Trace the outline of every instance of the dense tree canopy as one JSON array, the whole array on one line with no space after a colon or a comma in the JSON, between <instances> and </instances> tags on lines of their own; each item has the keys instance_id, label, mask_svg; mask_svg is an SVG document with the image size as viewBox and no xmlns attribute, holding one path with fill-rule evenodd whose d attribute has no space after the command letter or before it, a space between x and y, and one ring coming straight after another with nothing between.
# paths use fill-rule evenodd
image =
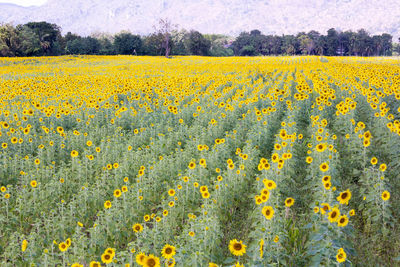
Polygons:
<instances>
[{"instance_id":1,"label":"dense tree canopy","mask_svg":"<svg viewBox=\"0 0 400 267\"><path fill-rule=\"evenodd\" d=\"M135 35L129 32L123 32L112 35L101 33L96 33L91 36L84 37L68 32L65 36L61 36L61 30L59 26L46 22L31 22L15 26L8 24L0 24L0 56L41 56L71 54L104 55L122 54L131 55L195 55L224 56L291 55L359 56L390 56L393 52L400 53L400 46L392 41L392 36L386 33L371 36L364 28L357 31L346 31L342 32L332 28L324 35L316 31L302 32L295 35L265 35L260 31L256 29L249 32L242 32L235 38L218 34L203 34L197 31L176 30L173 24L165 21L155 32L146 36Z\"/></svg>"}]
</instances>

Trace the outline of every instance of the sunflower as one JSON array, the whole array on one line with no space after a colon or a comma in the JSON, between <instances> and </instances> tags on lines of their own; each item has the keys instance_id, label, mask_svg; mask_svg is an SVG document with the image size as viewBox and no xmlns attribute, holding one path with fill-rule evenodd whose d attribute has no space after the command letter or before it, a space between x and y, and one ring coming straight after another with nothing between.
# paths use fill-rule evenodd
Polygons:
<instances>
[{"instance_id":1,"label":"sunflower","mask_svg":"<svg viewBox=\"0 0 400 267\"><path fill-rule=\"evenodd\" d=\"M366 147L368 147L370 144L370 140L369 139L365 139L363 142L363 146Z\"/></svg>"},{"instance_id":2,"label":"sunflower","mask_svg":"<svg viewBox=\"0 0 400 267\"><path fill-rule=\"evenodd\" d=\"M119 198L121 195L122 194L120 189L116 189L113 194L115 196L113 197Z\"/></svg>"},{"instance_id":3,"label":"sunflower","mask_svg":"<svg viewBox=\"0 0 400 267\"><path fill-rule=\"evenodd\" d=\"M76 157L80 154L75 150L72 150L71 153L71 157Z\"/></svg>"},{"instance_id":4,"label":"sunflower","mask_svg":"<svg viewBox=\"0 0 400 267\"><path fill-rule=\"evenodd\" d=\"M164 258L167 259L171 259L176 253L176 249L175 247L168 244L166 244L163 248L161 253Z\"/></svg>"},{"instance_id":5,"label":"sunflower","mask_svg":"<svg viewBox=\"0 0 400 267\"><path fill-rule=\"evenodd\" d=\"M381 196L382 200L386 201L390 199L390 193L387 191L383 191L385 192L382 192Z\"/></svg>"},{"instance_id":6,"label":"sunflower","mask_svg":"<svg viewBox=\"0 0 400 267\"><path fill-rule=\"evenodd\" d=\"M113 259L113 255L105 253L103 255L102 253L101 259L103 263L107 264L111 263Z\"/></svg>"},{"instance_id":7,"label":"sunflower","mask_svg":"<svg viewBox=\"0 0 400 267\"><path fill-rule=\"evenodd\" d=\"M236 256L241 256L245 254L246 252L246 245L243 244L242 241L238 241L235 239L234 239L230 241L229 245L229 249L232 254Z\"/></svg>"},{"instance_id":8,"label":"sunflower","mask_svg":"<svg viewBox=\"0 0 400 267\"><path fill-rule=\"evenodd\" d=\"M172 258L168 259L165 263L165 266L170 267L174 267L176 263L174 258Z\"/></svg>"},{"instance_id":9,"label":"sunflower","mask_svg":"<svg viewBox=\"0 0 400 267\"><path fill-rule=\"evenodd\" d=\"M325 144L319 144L316 146L316 150L319 152L322 152L326 149L327 145Z\"/></svg>"},{"instance_id":10,"label":"sunflower","mask_svg":"<svg viewBox=\"0 0 400 267\"><path fill-rule=\"evenodd\" d=\"M337 200L341 203L339 204L344 204L348 205L349 200L350 200L352 195L349 189L348 189L345 191L341 192L339 196L338 195Z\"/></svg>"},{"instance_id":11,"label":"sunflower","mask_svg":"<svg viewBox=\"0 0 400 267\"><path fill-rule=\"evenodd\" d=\"M66 251L68 249L68 245L66 243L62 242L59 244L59 250L62 252Z\"/></svg>"},{"instance_id":12,"label":"sunflower","mask_svg":"<svg viewBox=\"0 0 400 267\"><path fill-rule=\"evenodd\" d=\"M210 196L210 195L208 191L203 193L202 192L202 196L204 199L208 199Z\"/></svg>"},{"instance_id":13,"label":"sunflower","mask_svg":"<svg viewBox=\"0 0 400 267\"><path fill-rule=\"evenodd\" d=\"M143 226L141 224L137 223L135 225L134 224L132 228L133 230L133 231L137 233L142 231L143 230Z\"/></svg>"},{"instance_id":14,"label":"sunflower","mask_svg":"<svg viewBox=\"0 0 400 267\"><path fill-rule=\"evenodd\" d=\"M275 236L273 241L276 243L279 242L279 236L277 235Z\"/></svg>"},{"instance_id":15,"label":"sunflower","mask_svg":"<svg viewBox=\"0 0 400 267\"><path fill-rule=\"evenodd\" d=\"M111 248L107 248L104 253L106 254L110 254L113 258L115 255L115 249Z\"/></svg>"},{"instance_id":16,"label":"sunflower","mask_svg":"<svg viewBox=\"0 0 400 267\"><path fill-rule=\"evenodd\" d=\"M331 180L331 176L325 175L324 177L323 175L322 182L323 183L330 182Z\"/></svg>"},{"instance_id":17,"label":"sunflower","mask_svg":"<svg viewBox=\"0 0 400 267\"><path fill-rule=\"evenodd\" d=\"M379 170L383 172L387 169L387 165L384 163L380 165Z\"/></svg>"},{"instance_id":18,"label":"sunflower","mask_svg":"<svg viewBox=\"0 0 400 267\"><path fill-rule=\"evenodd\" d=\"M323 172L325 172L329 170L329 166L328 163L325 162L320 165L320 170Z\"/></svg>"},{"instance_id":19,"label":"sunflower","mask_svg":"<svg viewBox=\"0 0 400 267\"><path fill-rule=\"evenodd\" d=\"M260 245L259 251L260 253L260 258L263 258L264 242L264 239L260 239L259 245Z\"/></svg>"},{"instance_id":20,"label":"sunflower","mask_svg":"<svg viewBox=\"0 0 400 267\"><path fill-rule=\"evenodd\" d=\"M105 200L104 206L107 210L108 209L112 207L112 205L110 201L108 199L106 202Z\"/></svg>"},{"instance_id":21,"label":"sunflower","mask_svg":"<svg viewBox=\"0 0 400 267\"><path fill-rule=\"evenodd\" d=\"M334 207L328 215L328 218L331 223L336 222L337 222L340 216L340 210L338 208Z\"/></svg>"},{"instance_id":22,"label":"sunflower","mask_svg":"<svg viewBox=\"0 0 400 267\"><path fill-rule=\"evenodd\" d=\"M272 207L270 206L264 206L262 210L262 213L266 219L271 220L274 214L274 211Z\"/></svg>"},{"instance_id":23,"label":"sunflower","mask_svg":"<svg viewBox=\"0 0 400 267\"><path fill-rule=\"evenodd\" d=\"M275 189L276 187L276 183L272 180L263 180L264 186L269 190Z\"/></svg>"},{"instance_id":24,"label":"sunflower","mask_svg":"<svg viewBox=\"0 0 400 267\"><path fill-rule=\"evenodd\" d=\"M90 267L101 267L101 266L100 262L99 262L94 261L90 262Z\"/></svg>"},{"instance_id":25,"label":"sunflower","mask_svg":"<svg viewBox=\"0 0 400 267\"><path fill-rule=\"evenodd\" d=\"M28 245L28 241L24 239L22 242L21 249L23 253L26 249Z\"/></svg>"},{"instance_id":26,"label":"sunflower","mask_svg":"<svg viewBox=\"0 0 400 267\"><path fill-rule=\"evenodd\" d=\"M204 159L200 159L199 162L200 165L205 166L206 166L206 160Z\"/></svg>"},{"instance_id":27,"label":"sunflower","mask_svg":"<svg viewBox=\"0 0 400 267\"><path fill-rule=\"evenodd\" d=\"M338 252L336 256L336 258L337 262L341 263L345 261L346 261L347 256L344 250L342 249L344 248L340 248L338 251Z\"/></svg>"},{"instance_id":28,"label":"sunflower","mask_svg":"<svg viewBox=\"0 0 400 267\"><path fill-rule=\"evenodd\" d=\"M313 159L311 156L309 156L306 158L306 162L309 164L312 163Z\"/></svg>"},{"instance_id":29,"label":"sunflower","mask_svg":"<svg viewBox=\"0 0 400 267\"><path fill-rule=\"evenodd\" d=\"M196 163L194 162L190 162L188 166L189 169L194 169L196 167Z\"/></svg>"},{"instance_id":30,"label":"sunflower","mask_svg":"<svg viewBox=\"0 0 400 267\"><path fill-rule=\"evenodd\" d=\"M344 227L348 224L349 220L347 216L345 215L344 215L340 216L340 217L337 222L338 222L338 226L340 227Z\"/></svg>"},{"instance_id":31,"label":"sunflower","mask_svg":"<svg viewBox=\"0 0 400 267\"><path fill-rule=\"evenodd\" d=\"M37 186L37 181L36 180L32 180L30 183L31 187L36 188Z\"/></svg>"},{"instance_id":32,"label":"sunflower","mask_svg":"<svg viewBox=\"0 0 400 267\"><path fill-rule=\"evenodd\" d=\"M349 214L350 216L354 216L355 214L355 210L353 209L351 210L350 210Z\"/></svg>"},{"instance_id":33,"label":"sunflower","mask_svg":"<svg viewBox=\"0 0 400 267\"><path fill-rule=\"evenodd\" d=\"M331 182L325 182L324 184L324 188L327 190L329 190L331 186Z\"/></svg>"},{"instance_id":34,"label":"sunflower","mask_svg":"<svg viewBox=\"0 0 400 267\"><path fill-rule=\"evenodd\" d=\"M295 202L293 198L286 198L285 202L285 206L287 207L291 207L294 203Z\"/></svg>"},{"instance_id":35,"label":"sunflower","mask_svg":"<svg viewBox=\"0 0 400 267\"><path fill-rule=\"evenodd\" d=\"M218 265L212 262L210 262L208 266L209 267L218 267Z\"/></svg>"},{"instance_id":36,"label":"sunflower","mask_svg":"<svg viewBox=\"0 0 400 267\"><path fill-rule=\"evenodd\" d=\"M279 155L276 153L275 153L271 156L271 160L275 163L278 162L279 158Z\"/></svg>"},{"instance_id":37,"label":"sunflower","mask_svg":"<svg viewBox=\"0 0 400 267\"><path fill-rule=\"evenodd\" d=\"M376 157L371 158L371 161L370 161L372 165L376 165L378 161Z\"/></svg>"},{"instance_id":38,"label":"sunflower","mask_svg":"<svg viewBox=\"0 0 400 267\"><path fill-rule=\"evenodd\" d=\"M174 196L175 194L175 190L173 189L169 189L168 193L170 197L171 196Z\"/></svg>"},{"instance_id":39,"label":"sunflower","mask_svg":"<svg viewBox=\"0 0 400 267\"><path fill-rule=\"evenodd\" d=\"M147 256L145 260L144 259L144 263L143 266L148 267L159 267L160 265L160 261L158 257L157 257L152 254L149 254L151 255Z\"/></svg>"},{"instance_id":40,"label":"sunflower","mask_svg":"<svg viewBox=\"0 0 400 267\"><path fill-rule=\"evenodd\" d=\"M320 209L320 208L316 206L316 207L313 208L314 213L318 213Z\"/></svg>"},{"instance_id":41,"label":"sunflower","mask_svg":"<svg viewBox=\"0 0 400 267\"><path fill-rule=\"evenodd\" d=\"M147 256L142 252L138 253L136 256L136 260L137 264L140 264L138 265L143 266L146 258Z\"/></svg>"}]
</instances>

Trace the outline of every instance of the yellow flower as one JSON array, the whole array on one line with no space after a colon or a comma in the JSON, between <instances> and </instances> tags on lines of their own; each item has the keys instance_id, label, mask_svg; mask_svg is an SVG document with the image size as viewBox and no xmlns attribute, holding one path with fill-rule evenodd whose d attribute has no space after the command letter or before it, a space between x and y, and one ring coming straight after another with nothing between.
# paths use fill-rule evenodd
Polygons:
<instances>
[{"instance_id":1,"label":"yellow flower","mask_svg":"<svg viewBox=\"0 0 400 267\"><path fill-rule=\"evenodd\" d=\"M133 230L133 231L137 233L142 231L143 230L143 226L141 224L137 223L135 225L134 224L132 228Z\"/></svg>"},{"instance_id":2,"label":"yellow flower","mask_svg":"<svg viewBox=\"0 0 400 267\"><path fill-rule=\"evenodd\" d=\"M343 216L340 216L337 222L338 222L338 226L341 227L343 227L347 225L349 221L348 217L345 215L341 215Z\"/></svg>"},{"instance_id":3,"label":"yellow flower","mask_svg":"<svg viewBox=\"0 0 400 267\"><path fill-rule=\"evenodd\" d=\"M111 263L113 259L113 255L105 253L104 252L101 256L101 259L103 263L107 264Z\"/></svg>"},{"instance_id":4,"label":"yellow flower","mask_svg":"<svg viewBox=\"0 0 400 267\"><path fill-rule=\"evenodd\" d=\"M235 239L234 239L230 241L229 245L229 249L232 254L236 256L241 256L245 254L246 252L246 245L244 245L242 241L238 241Z\"/></svg>"},{"instance_id":5,"label":"yellow flower","mask_svg":"<svg viewBox=\"0 0 400 267\"><path fill-rule=\"evenodd\" d=\"M352 195L349 189L348 189L345 191L341 192L339 196L338 195L337 200L341 203L339 204L344 204L348 205L349 200L350 200Z\"/></svg>"},{"instance_id":6,"label":"yellow flower","mask_svg":"<svg viewBox=\"0 0 400 267\"><path fill-rule=\"evenodd\" d=\"M111 208L112 206L111 202L108 200L104 202L104 207L107 209Z\"/></svg>"},{"instance_id":7,"label":"yellow flower","mask_svg":"<svg viewBox=\"0 0 400 267\"><path fill-rule=\"evenodd\" d=\"M63 252L67 250L68 249L68 245L66 243L62 242L58 245L60 251Z\"/></svg>"},{"instance_id":8,"label":"yellow flower","mask_svg":"<svg viewBox=\"0 0 400 267\"><path fill-rule=\"evenodd\" d=\"M31 187L36 188L37 186L37 181L36 180L32 180L30 183Z\"/></svg>"},{"instance_id":9,"label":"yellow flower","mask_svg":"<svg viewBox=\"0 0 400 267\"><path fill-rule=\"evenodd\" d=\"M387 191L383 191L381 195L382 200L386 201L390 199L390 193Z\"/></svg>"},{"instance_id":10,"label":"yellow flower","mask_svg":"<svg viewBox=\"0 0 400 267\"><path fill-rule=\"evenodd\" d=\"M329 166L328 163L325 162L320 165L320 170L323 172L325 172L329 170Z\"/></svg>"},{"instance_id":11,"label":"yellow flower","mask_svg":"<svg viewBox=\"0 0 400 267\"><path fill-rule=\"evenodd\" d=\"M92 261L91 260L90 265L89 267L101 267L101 266L100 262L94 261Z\"/></svg>"},{"instance_id":12,"label":"yellow flower","mask_svg":"<svg viewBox=\"0 0 400 267\"><path fill-rule=\"evenodd\" d=\"M142 252L138 253L136 256L136 260L137 264L140 264L138 265L143 266L146 258L148 257Z\"/></svg>"},{"instance_id":13,"label":"yellow flower","mask_svg":"<svg viewBox=\"0 0 400 267\"><path fill-rule=\"evenodd\" d=\"M341 263L345 261L346 261L347 256L344 250L342 249L344 248L340 248L337 253L336 258L337 262Z\"/></svg>"},{"instance_id":14,"label":"yellow flower","mask_svg":"<svg viewBox=\"0 0 400 267\"><path fill-rule=\"evenodd\" d=\"M294 203L295 202L293 198L287 198L285 201L285 206L287 207L291 207Z\"/></svg>"},{"instance_id":15,"label":"yellow flower","mask_svg":"<svg viewBox=\"0 0 400 267\"><path fill-rule=\"evenodd\" d=\"M383 172L387 169L387 165L384 163L380 165L379 170Z\"/></svg>"},{"instance_id":16,"label":"yellow flower","mask_svg":"<svg viewBox=\"0 0 400 267\"><path fill-rule=\"evenodd\" d=\"M72 150L71 153L71 157L73 157L73 158L78 156L79 154L76 150Z\"/></svg>"},{"instance_id":17,"label":"yellow flower","mask_svg":"<svg viewBox=\"0 0 400 267\"><path fill-rule=\"evenodd\" d=\"M23 253L26 249L28 245L28 241L24 239L22 242L21 249Z\"/></svg>"},{"instance_id":18,"label":"yellow flower","mask_svg":"<svg viewBox=\"0 0 400 267\"><path fill-rule=\"evenodd\" d=\"M338 208L334 207L328 215L328 218L331 223L336 222L337 222L340 216L340 210Z\"/></svg>"},{"instance_id":19,"label":"yellow flower","mask_svg":"<svg viewBox=\"0 0 400 267\"><path fill-rule=\"evenodd\" d=\"M121 190L117 189L116 189L113 194L115 196L113 197L119 198L120 197L122 193L121 194Z\"/></svg>"},{"instance_id":20,"label":"yellow flower","mask_svg":"<svg viewBox=\"0 0 400 267\"><path fill-rule=\"evenodd\" d=\"M151 255L147 256L145 260L144 259L144 263L143 266L146 267L158 267L160 266L160 262L159 258L153 255L154 254L149 254Z\"/></svg>"},{"instance_id":21,"label":"yellow flower","mask_svg":"<svg viewBox=\"0 0 400 267\"><path fill-rule=\"evenodd\" d=\"M165 259L169 259L173 257L176 253L176 249L175 247L168 244L166 244L163 248L161 253L162 255Z\"/></svg>"},{"instance_id":22,"label":"yellow flower","mask_svg":"<svg viewBox=\"0 0 400 267\"><path fill-rule=\"evenodd\" d=\"M274 214L274 209L270 206L264 206L262 210L262 213L266 219L271 220Z\"/></svg>"}]
</instances>

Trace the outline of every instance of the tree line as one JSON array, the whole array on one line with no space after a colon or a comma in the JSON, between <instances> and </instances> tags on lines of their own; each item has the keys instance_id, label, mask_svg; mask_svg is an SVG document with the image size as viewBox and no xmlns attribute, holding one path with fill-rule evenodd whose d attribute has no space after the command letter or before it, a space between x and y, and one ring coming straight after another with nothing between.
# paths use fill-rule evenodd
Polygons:
<instances>
[{"instance_id":1,"label":"tree line","mask_svg":"<svg viewBox=\"0 0 400 267\"><path fill-rule=\"evenodd\" d=\"M351 31L338 31L334 28L328 29L326 36L316 31L302 32L295 35L266 35L257 30L241 33L235 38L220 34L203 34L194 30L188 31L183 29L178 30L168 21L160 20L160 24L154 33L144 36L136 35L126 31L121 32L114 35L103 33L96 33L89 36L81 36L69 32L63 36L58 25L45 22L31 22L14 26L10 24L0 24L0 56L12 57L17 56L46 56L69 55L114 55L118 54L129 55L187 55L220 56L294 55L363 56L391 56L394 52L400 54L400 45L392 42L393 37L386 33L371 36L366 30L362 29L355 32Z\"/></svg>"}]
</instances>

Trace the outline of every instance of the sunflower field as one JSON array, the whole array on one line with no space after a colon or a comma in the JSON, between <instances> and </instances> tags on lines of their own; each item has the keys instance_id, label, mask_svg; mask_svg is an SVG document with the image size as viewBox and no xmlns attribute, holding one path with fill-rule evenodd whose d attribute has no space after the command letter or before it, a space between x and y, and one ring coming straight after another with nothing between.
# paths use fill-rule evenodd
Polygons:
<instances>
[{"instance_id":1,"label":"sunflower field","mask_svg":"<svg viewBox=\"0 0 400 267\"><path fill-rule=\"evenodd\" d=\"M35 58L0 58L0 266L211 266L400 266L400 58L315 57L232 57L228 58L180 57L173 58L118 56L67 56Z\"/></svg>"}]
</instances>

